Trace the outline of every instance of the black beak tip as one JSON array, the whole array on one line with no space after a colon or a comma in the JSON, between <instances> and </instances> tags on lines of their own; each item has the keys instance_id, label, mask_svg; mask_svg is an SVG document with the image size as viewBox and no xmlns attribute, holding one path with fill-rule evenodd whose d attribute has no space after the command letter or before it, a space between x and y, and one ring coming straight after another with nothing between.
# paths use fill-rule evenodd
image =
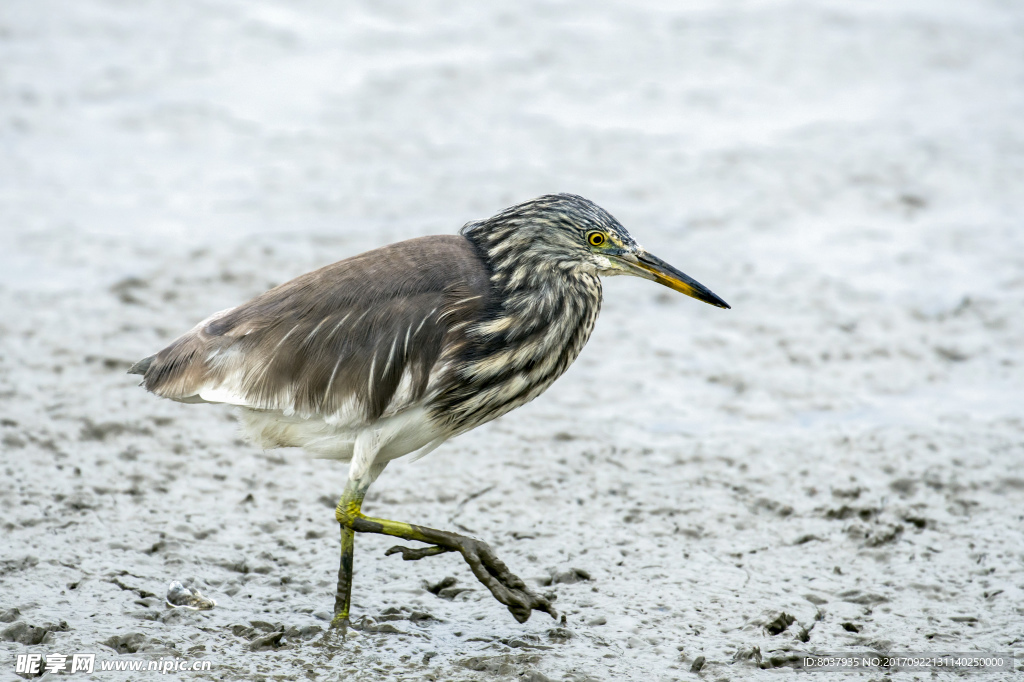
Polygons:
<instances>
[{"instance_id":1,"label":"black beak tip","mask_svg":"<svg viewBox=\"0 0 1024 682\"><path fill-rule=\"evenodd\" d=\"M731 306L721 298L706 288L700 287L704 290L699 290L699 294L698 299L713 306L724 309L731 309Z\"/></svg>"}]
</instances>

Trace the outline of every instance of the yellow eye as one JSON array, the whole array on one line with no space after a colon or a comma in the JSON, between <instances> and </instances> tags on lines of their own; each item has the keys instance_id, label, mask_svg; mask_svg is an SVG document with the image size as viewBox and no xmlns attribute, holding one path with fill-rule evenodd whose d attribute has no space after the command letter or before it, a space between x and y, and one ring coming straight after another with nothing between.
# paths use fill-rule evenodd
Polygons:
<instances>
[{"instance_id":1,"label":"yellow eye","mask_svg":"<svg viewBox=\"0 0 1024 682\"><path fill-rule=\"evenodd\" d=\"M591 232L587 237L589 245L596 247L600 247L604 245L607 241L606 237L603 233L597 232Z\"/></svg>"}]
</instances>

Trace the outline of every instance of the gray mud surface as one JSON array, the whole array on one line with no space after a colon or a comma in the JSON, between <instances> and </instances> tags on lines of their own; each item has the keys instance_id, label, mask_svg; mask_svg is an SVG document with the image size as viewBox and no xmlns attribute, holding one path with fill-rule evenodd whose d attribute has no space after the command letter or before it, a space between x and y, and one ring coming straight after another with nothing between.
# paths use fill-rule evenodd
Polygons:
<instances>
[{"instance_id":1,"label":"gray mud surface","mask_svg":"<svg viewBox=\"0 0 1024 682\"><path fill-rule=\"evenodd\" d=\"M0 678L14 677L15 654L93 652L102 660L203 659L214 669L193 679L542 680L785 679L761 666L790 666L799 651L1024 651L1024 126L1024 4L1006 1L356 3L213 0L156 2L7 0L0 8L0 424ZM332 508L345 480L344 466L245 444L229 407L175 404L147 395L124 370L206 316L315 267L400 239L446 232L515 202L554 190L581 193L609 209L648 248L704 283L734 306L720 311L640 280L608 280L603 315L584 355L547 394L519 411L452 442L422 461L393 463L366 499L367 513L473 534L492 543L517 574L556 595L564 626L540 614L519 626L451 554L408 563L385 555L387 538L357 537L355 615L373 618L370 629L344 640L327 630L339 557ZM217 601L213 610L171 609L163 598L174 579ZM877 673L847 673L841 679L881 679Z\"/></svg>"}]
</instances>

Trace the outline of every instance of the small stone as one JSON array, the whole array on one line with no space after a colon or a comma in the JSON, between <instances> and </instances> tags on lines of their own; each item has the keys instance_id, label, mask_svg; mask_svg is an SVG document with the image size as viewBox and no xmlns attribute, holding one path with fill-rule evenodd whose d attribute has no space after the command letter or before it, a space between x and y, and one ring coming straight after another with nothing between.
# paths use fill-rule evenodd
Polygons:
<instances>
[{"instance_id":1,"label":"small stone","mask_svg":"<svg viewBox=\"0 0 1024 682\"><path fill-rule=\"evenodd\" d=\"M408 619L411 622L417 622L431 620L438 620L431 614L426 612L418 611L414 611L409 614Z\"/></svg>"},{"instance_id":2,"label":"small stone","mask_svg":"<svg viewBox=\"0 0 1024 682\"><path fill-rule=\"evenodd\" d=\"M691 666L690 671L692 673L696 673L700 672L704 665L706 661L705 656L701 655L696 658Z\"/></svg>"},{"instance_id":3,"label":"small stone","mask_svg":"<svg viewBox=\"0 0 1024 682\"><path fill-rule=\"evenodd\" d=\"M117 635L107 639L102 643L121 654L133 654L138 652L144 650L146 643L146 637L141 633L135 632L121 635Z\"/></svg>"},{"instance_id":4,"label":"small stone","mask_svg":"<svg viewBox=\"0 0 1024 682\"><path fill-rule=\"evenodd\" d=\"M452 600L460 594L464 592L473 591L469 588L453 587L447 587L437 592L437 596L443 599Z\"/></svg>"},{"instance_id":5,"label":"small stone","mask_svg":"<svg viewBox=\"0 0 1024 682\"><path fill-rule=\"evenodd\" d=\"M390 623L382 623L378 624L370 624L362 625L358 628L364 633L391 634L407 634Z\"/></svg>"},{"instance_id":6,"label":"small stone","mask_svg":"<svg viewBox=\"0 0 1024 682\"><path fill-rule=\"evenodd\" d=\"M765 628L768 633L773 636L780 634L786 630L795 620L793 616L785 612L780 612L777 616L766 624Z\"/></svg>"},{"instance_id":7,"label":"small stone","mask_svg":"<svg viewBox=\"0 0 1024 682\"><path fill-rule=\"evenodd\" d=\"M603 616L597 616L587 621L587 625L592 626L599 626L607 624L607 619Z\"/></svg>"},{"instance_id":8,"label":"small stone","mask_svg":"<svg viewBox=\"0 0 1024 682\"><path fill-rule=\"evenodd\" d=\"M276 649L282 646L283 631L276 631L256 638L251 642L250 647L253 651L264 649Z\"/></svg>"},{"instance_id":9,"label":"small stone","mask_svg":"<svg viewBox=\"0 0 1024 682\"><path fill-rule=\"evenodd\" d=\"M584 581L589 581L591 578L590 573L583 569L573 567L565 571L559 572L552 575L552 583L573 584Z\"/></svg>"},{"instance_id":10,"label":"small stone","mask_svg":"<svg viewBox=\"0 0 1024 682\"><path fill-rule=\"evenodd\" d=\"M430 592L437 595L443 590L456 584L456 579L450 576L444 578L437 583L431 584L424 581L424 587Z\"/></svg>"},{"instance_id":11,"label":"small stone","mask_svg":"<svg viewBox=\"0 0 1024 682\"><path fill-rule=\"evenodd\" d=\"M211 609L216 606L216 602L203 596L196 588L186 588L180 581L172 581L169 586L166 601L167 605L173 608L178 608L182 607L197 610L206 610Z\"/></svg>"},{"instance_id":12,"label":"small stone","mask_svg":"<svg viewBox=\"0 0 1024 682\"><path fill-rule=\"evenodd\" d=\"M557 628L552 628L547 631L547 635L549 640L556 643L562 643L567 641L574 636L571 630L564 627L555 627Z\"/></svg>"}]
</instances>

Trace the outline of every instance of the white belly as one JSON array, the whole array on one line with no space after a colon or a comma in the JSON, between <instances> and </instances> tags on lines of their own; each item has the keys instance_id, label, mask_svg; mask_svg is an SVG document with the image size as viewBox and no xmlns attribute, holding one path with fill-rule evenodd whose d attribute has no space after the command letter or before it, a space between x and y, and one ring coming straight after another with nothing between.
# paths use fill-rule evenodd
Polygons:
<instances>
[{"instance_id":1,"label":"white belly","mask_svg":"<svg viewBox=\"0 0 1024 682\"><path fill-rule=\"evenodd\" d=\"M420 455L424 455L444 442L450 436L430 419L426 410L417 407L378 421L371 427L357 428L330 422L320 417L305 418L294 415L287 416L279 411L243 408L241 414L246 434L259 445L268 449L282 447L301 447L315 457L353 462L350 477L359 479L372 464L381 464L419 450L424 450Z\"/></svg>"}]
</instances>

